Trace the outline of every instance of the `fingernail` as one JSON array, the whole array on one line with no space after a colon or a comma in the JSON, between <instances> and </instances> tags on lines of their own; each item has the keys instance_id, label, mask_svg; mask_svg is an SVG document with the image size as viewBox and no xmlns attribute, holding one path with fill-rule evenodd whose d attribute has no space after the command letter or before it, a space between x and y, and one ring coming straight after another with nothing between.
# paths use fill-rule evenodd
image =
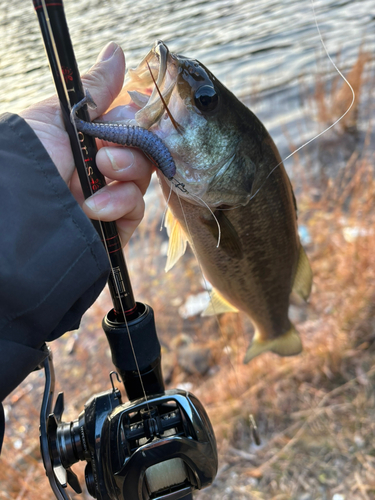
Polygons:
<instances>
[{"instance_id":1,"label":"fingernail","mask_svg":"<svg viewBox=\"0 0 375 500\"><path fill-rule=\"evenodd\" d=\"M111 152L109 148L105 148L105 151L114 171L121 171L126 169L132 166L133 165L135 160L134 155L130 149L127 149L119 148L119 154L121 154L121 164L119 164L116 160L114 156Z\"/></svg>"},{"instance_id":2,"label":"fingernail","mask_svg":"<svg viewBox=\"0 0 375 500\"><path fill-rule=\"evenodd\" d=\"M109 60L114 54L119 47L115 42L111 41L104 47L98 56L96 62L103 62Z\"/></svg>"},{"instance_id":3,"label":"fingernail","mask_svg":"<svg viewBox=\"0 0 375 500\"><path fill-rule=\"evenodd\" d=\"M107 192L103 192L99 191L86 200L85 203L92 211L97 212L101 211L102 210L107 206L111 199L111 195Z\"/></svg>"}]
</instances>

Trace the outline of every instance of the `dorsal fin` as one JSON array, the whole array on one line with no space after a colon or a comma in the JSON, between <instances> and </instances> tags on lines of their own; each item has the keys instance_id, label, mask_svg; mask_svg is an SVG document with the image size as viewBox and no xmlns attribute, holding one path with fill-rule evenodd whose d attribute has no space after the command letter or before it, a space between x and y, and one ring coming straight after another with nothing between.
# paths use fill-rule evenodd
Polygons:
<instances>
[{"instance_id":1,"label":"dorsal fin","mask_svg":"<svg viewBox=\"0 0 375 500\"><path fill-rule=\"evenodd\" d=\"M301 244L299 253L299 257L296 274L294 279L293 288L293 292L300 296L303 300L307 301L311 291L313 274L306 254Z\"/></svg>"},{"instance_id":2,"label":"dorsal fin","mask_svg":"<svg viewBox=\"0 0 375 500\"><path fill-rule=\"evenodd\" d=\"M165 225L169 239L169 244L167 254L167 260L165 268L165 272L168 272L185 252L187 244L187 239L180 224L173 216L170 210L168 209L166 214L165 221Z\"/></svg>"},{"instance_id":3,"label":"dorsal fin","mask_svg":"<svg viewBox=\"0 0 375 500\"><path fill-rule=\"evenodd\" d=\"M210 295L210 302L206 309L202 312L201 316L210 316L223 313L230 312L238 312L238 310L233 306L225 299L221 295L216 289L213 289Z\"/></svg>"}]
</instances>

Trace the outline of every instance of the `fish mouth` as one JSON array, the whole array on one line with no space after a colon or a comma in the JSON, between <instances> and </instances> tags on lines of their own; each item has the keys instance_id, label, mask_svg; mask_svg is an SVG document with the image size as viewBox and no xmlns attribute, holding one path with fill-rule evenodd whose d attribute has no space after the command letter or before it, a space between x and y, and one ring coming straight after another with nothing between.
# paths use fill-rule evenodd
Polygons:
<instances>
[{"instance_id":1,"label":"fish mouth","mask_svg":"<svg viewBox=\"0 0 375 500\"><path fill-rule=\"evenodd\" d=\"M160 40L157 40L152 48L135 69L129 69L128 74L129 82L127 91L132 101L138 108L134 117L137 125L142 127L148 129L159 120L169 102L172 93L177 82L178 66L177 57L170 53L166 44ZM132 90L132 86L136 89L142 90Z\"/></svg>"},{"instance_id":2,"label":"fish mouth","mask_svg":"<svg viewBox=\"0 0 375 500\"><path fill-rule=\"evenodd\" d=\"M151 51L158 60L159 62L159 68L158 75L155 86L150 97L150 102L152 102L155 97L158 96L157 88L161 89L163 82L167 72L167 63L169 54L169 50L167 46L160 40L155 42L154 46Z\"/></svg>"}]
</instances>

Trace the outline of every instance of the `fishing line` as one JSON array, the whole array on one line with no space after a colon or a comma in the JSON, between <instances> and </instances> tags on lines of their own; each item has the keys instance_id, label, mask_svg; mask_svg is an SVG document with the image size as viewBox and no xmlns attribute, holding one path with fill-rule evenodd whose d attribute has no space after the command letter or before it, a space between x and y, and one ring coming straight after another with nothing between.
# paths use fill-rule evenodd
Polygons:
<instances>
[{"instance_id":1,"label":"fishing line","mask_svg":"<svg viewBox=\"0 0 375 500\"><path fill-rule=\"evenodd\" d=\"M61 81L65 94L67 104L71 112L70 99L63 75L59 55L57 50L52 28L49 17L45 0L42 0L42 6L45 19L53 49L56 64L58 68L61 77ZM123 304L121 300L119 300L126 328L128 337L140 382L141 387L146 403L149 414L151 415L151 411L149 406L148 399L144 386L135 351L129 329ZM122 296L121 295L115 272L110 257L108 246L102 224L102 220L98 219L100 229L104 246L110 266L118 297ZM94 193L87 171L85 170L91 194L93 195ZM79 140L79 135L75 123L72 123L76 133L77 140ZM83 166L85 163L82 150L79 147ZM122 248L120 237L120 235L118 235L121 247Z\"/></svg>"},{"instance_id":2,"label":"fishing line","mask_svg":"<svg viewBox=\"0 0 375 500\"><path fill-rule=\"evenodd\" d=\"M202 202L205 207L209 210L215 221L217 225L218 229L218 238L216 248L219 248L221 239L221 228L218 220L214 213L206 202L201 198L196 195L192 194L193 193L188 192L188 196L189 195L197 199Z\"/></svg>"},{"instance_id":3,"label":"fishing line","mask_svg":"<svg viewBox=\"0 0 375 500\"><path fill-rule=\"evenodd\" d=\"M122 301L120 301L121 310L126 328L127 333L132 352L133 357L135 362L137 372L142 390L146 403L149 415L151 416L151 410L149 406L148 399L144 386L138 362L134 347L130 333L128 324L124 308ZM110 263L111 271L113 278L118 296L120 297L120 291L118 283L110 257L109 251L102 225L102 222L99 218L99 224L101 231L105 249L109 263ZM122 250L121 238L119 234L118 236ZM93 194L92 189L90 183L90 189ZM74 126L77 131L76 127Z\"/></svg>"},{"instance_id":4,"label":"fishing line","mask_svg":"<svg viewBox=\"0 0 375 500\"><path fill-rule=\"evenodd\" d=\"M352 94L352 100L347 110L336 120L322 131L307 141L287 156L280 162L269 172L264 181L254 194L253 193L249 199L249 203L258 194L274 171L282 164L305 147L320 137L338 124L350 111L354 104L356 98L354 90L350 83L337 66L331 57L323 38L317 18L314 4L314 0L310 0L314 18L315 25L321 42L325 52L329 60L339 75L348 86ZM180 189L185 193L198 199L207 207L215 219L219 229L219 237L217 247L219 247L221 231L220 230L220 226L210 207L200 198L187 191L184 185L182 184L183 189ZM217 210L233 210L240 207L241 205L235 206L237 207L219 208ZM179 188L180 182L175 187Z\"/></svg>"},{"instance_id":5,"label":"fishing line","mask_svg":"<svg viewBox=\"0 0 375 500\"><path fill-rule=\"evenodd\" d=\"M219 321L218 314L215 309L215 307L211 296L212 290L210 294L208 283L205 277L200 263L196 252L194 252L204 284L205 290L209 295L209 299L214 313L215 320L217 324L220 333L220 337L225 341L225 336ZM176 191L176 195L180 205L181 211L183 215L186 227L189 234L191 245L194 251L194 244L191 232L188 224L187 219L179 194ZM240 387L239 381L236 370L226 349L225 348L225 352L230 365L234 373L236 379L237 385L235 386Z\"/></svg>"},{"instance_id":6,"label":"fishing line","mask_svg":"<svg viewBox=\"0 0 375 500\"><path fill-rule=\"evenodd\" d=\"M161 221L160 230L161 231L163 230L166 214L168 210L169 206L169 204L173 189L172 182L170 185L170 191L168 197L168 198L166 201L166 205L164 210L163 213Z\"/></svg>"},{"instance_id":7,"label":"fishing line","mask_svg":"<svg viewBox=\"0 0 375 500\"><path fill-rule=\"evenodd\" d=\"M127 333L133 356L142 391L145 399L149 415L151 416L151 410L149 406L148 399L144 386L138 362L134 347L130 333L128 324L123 304L121 300L120 301L121 310L126 328ZM107 256L110 266L113 279L118 297L121 295L118 283L113 266L111 260L107 243L102 224L102 220L98 219L104 245ZM92 188L91 183L89 183L91 193L94 194ZM121 238L119 234L118 236L122 250ZM78 137L78 131L77 131L75 123L73 123L75 129ZM81 154L83 159L83 153L81 153Z\"/></svg>"},{"instance_id":8,"label":"fishing line","mask_svg":"<svg viewBox=\"0 0 375 500\"><path fill-rule=\"evenodd\" d=\"M170 199L172 191L174 186L179 189L186 194L197 199L197 200L201 202L202 206L204 206L208 209L215 221L217 225L218 229L218 238L216 248L219 248L221 239L221 229L220 224L217 218L212 210L206 202L201 198L196 195L192 194L191 192L187 191L184 184L179 182L175 177L169 180L171 181L170 187L170 191L167 202L166 201L167 205L163 215L162 222L160 230L162 231L163 223ZM177 184L174 185L172 181L176 181ZM178 194L175 190L175 192L178 197ZM233 207L236 208L238 207Z\"/></svg>"},{"instance_id":9,"label":"fishing line","mask_svg":"<svg viewBox=\"0 0 375 500\"><path fill-rule=\"evenodd\" d=\"M333 123L325 129L309 140L299 147L280 162L271 170L263 183L254 194L250 197L249 201L251 201L259 192L263 187L268 179L275 170L283 163L306 146L324 134L339 123L349 112L353 106L356 98L355 93L353 88L349 82L339 69L331 57L325 43L318 23L314 4L314 0L310 0L314 18L316 29L317 27L318 34L323 47L329 60L337 72L348 86L351 91L352 95L352 99L351 103L346 111Z\"/></svg>"}]
</instances>

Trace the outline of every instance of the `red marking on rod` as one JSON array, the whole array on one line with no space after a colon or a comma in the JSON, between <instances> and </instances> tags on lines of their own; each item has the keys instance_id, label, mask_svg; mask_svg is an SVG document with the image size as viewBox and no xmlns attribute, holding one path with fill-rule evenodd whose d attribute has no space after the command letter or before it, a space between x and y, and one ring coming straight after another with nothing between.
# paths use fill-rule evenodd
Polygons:
<instances>
[{"instance_id":1,"label":"red marking on rod","mask_svg":"<svg viewBox=\"0 0 375 500\"><path fill-rule=\"evenodd\" d=\"M111 241L109 240L114 240L114 238L111 238L106 240L108 243L109 241L109 246L113 246L119 244L119 241Z\"/></svg>"},{"instance_id":2,"label":"red marking on rod","mask_svg":"<svg viewBox=\"0 0 375 500\"><path fill-rule=\"evenodd\" d=\"M129 315L131 313L137 308L137 304L135 304L133 308L128 310L124 311L125 315ZM114 308L114 313L117 315L123 314L123 312L122 311L118 311L115 309Z\"/></svg>"},{"instance_id":3,"label":"red marking on rod","mask_svg":"<svg viewBox=\"0 0 375 500\"><path fill-rule=\"evenodd\" d=\"M53 3L46 3L46 7L49 7L58 6L62 7L62 2L55 2ZM44 7L41 5L35 7L35 10L41 9Z\"/></svg>"},{"instance_id":4,"label":"red marking on rod","mask_svg":"<svg viewBox=\"0 0 375 500\"><path fill-rule=\"evenodd\" d=\"M73 81L73 71L72 69L68 67L62 66L62 71L64 78L65 82L68 83L69 81Z\"/></svg>"},{"instance_id":5,"label":"red marking on rod","mask_svg":"<svg viewBox=\"0 0 375 500\"><path fill-rule=\"evenodd\" d=\"M137 308L137 304L135 304L133 308L126 311L125 310L125 314L128 314L132 312Z\"/></svg>"}]
</instances>

